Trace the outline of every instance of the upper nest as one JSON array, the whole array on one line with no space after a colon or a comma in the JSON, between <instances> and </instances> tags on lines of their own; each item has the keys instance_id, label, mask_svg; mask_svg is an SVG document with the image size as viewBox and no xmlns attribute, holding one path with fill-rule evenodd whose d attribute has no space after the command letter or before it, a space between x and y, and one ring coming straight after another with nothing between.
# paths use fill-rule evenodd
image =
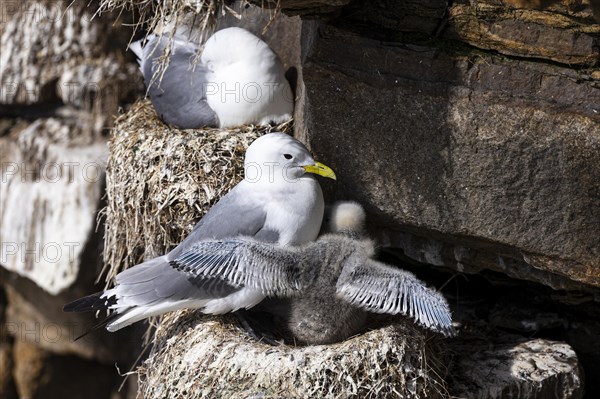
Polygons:
<instances>
[{"instance_id":1,"label":"upper nest","mask_svg":"<svg viewBox=\"0 0 600 399\"><path fill-rule=\"evenodd\" d=\"M206 40L217 30L231 26L260 29L263 34L275 19L279 12L279 8L268 11L259 6L254 6L244 1L234 2L223 0L101 0L98 10L100 14L106 12L119 13L130 12L134 30L134 35L139 30L145 31L146 37L150 34L164 35L170 44L175 34L180 35L199 46L203 46ZM170 45L165 45L161 55L155 60L156 66L153 79L161 80L165 71L169 64L172 49ZM199 55L193 59L194 65L199 59Z\"/></svg>"},{"instance_id":2,"label":"upper nest","mask_svg":"<svg viewBox=\"0 0 600 399\"><path fill-rule=\"evenodd\" d=\"M348 397L371 398L399 397L410 398L439 398L447 395L443 378L439 373L443 363L441 347L436 339L428 338L409 321L399 320L395 323L357 336L337 344L297 347L285 345L274 346L258 342L236 327L234 316L223 317L205 316L198 312L184 311L166 315L159 326L150 356L138 371L140 378L140 391L145 398L279 397L294 398L333 398Z\"/></svg>"},{"instance_id":3,"label":"upper nest","mask_svg":"<svg viewBox=\"0 0 600 399\"><path fill-rule=\"evenodd\" d=\"M188 18L193 19L193 25L201 31L206 32L215 25L218 15L225 12L230 8L225 5L225 0L112 0L101 0L98 11L98 13L109 12L123 12L125 11L132 12L135 22L135 29L143 28L150 32L159 32L167 26L175 28L186 19L189 24Z\"/></svg>"},{"instance_id":4,"label":"upper nest","mask_svg":"<svg viewBox=\"0 0 600 399\"><path fill-rule=\"evenodd\" d=\"M167 126L157 116L150 102L144 99L133 105L129 112L117 118L109 146L109 155L107 167L107 204L105 209L106 223L104 257L107 286L118 272L143 261L163 254L181 242L207 210L243 178L243 162L246 149L256 138L271 131L290 131L290 123L271 128L248 126L231 129L208 128L181 130Z\"/></svg>"}]
</instances>

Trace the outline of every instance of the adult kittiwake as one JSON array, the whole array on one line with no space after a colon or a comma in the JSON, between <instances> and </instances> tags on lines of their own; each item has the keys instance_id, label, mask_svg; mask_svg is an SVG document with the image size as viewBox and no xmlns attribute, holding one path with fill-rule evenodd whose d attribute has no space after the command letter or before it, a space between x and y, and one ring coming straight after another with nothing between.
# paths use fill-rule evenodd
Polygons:
<instances>
[{"instance_id":1,"label":"adult kittiwake","mask_svg":"<svg viewBox=\"0 0 600 399\"><path fill-rule=\"evenodd\" d=\"M335 174L330 168L314 160L304 145L287 134L272 133L263 136L254 141L245 152L245 178L208 211L185 240L167 254L132 267L118 274L114 288L79 299L64 306L65 311L92 311L106 309L112 311L104 323L109 331L114 331L148 317L183 308L201 308L204 313L219 314L251 307L262 301L266 294L255 287L232 281L230 275L209 274L197 275L194 270L175 261L185 255L200 241L248 236L258 241L275 243L282 247L304 244L316 239L321 225L324 209L322 191L313 174L335 179Z\"/></svg>"},{"instance_id":2,"label":"adult kittiwake","mask_svg":"<svg viewBox=\"0 0 600 399\"><path fill-rule=\"evenodd\" d=\"M267 125L283 123L291 118L293 111L293 95L282 64L278 57L266 43L245 29L232 27L215 32L206 42L202 49L198 44L188 41L186 37L176 33L171 37L168 32L161 35L149 35L143 48L141 40L132 44L131 48L138 58L150 99L159 116L167 123L179 128L196 128L208 126L224 128L249 124ZM168 45L168 65L164 71L158 67Z\"/></svg>"},{"instance_id":3,"label":"adult kittiwake","mask_svg":"<svg viewBox=\"0 0 600 399\"><path fill-rule=\"evenodd\" d=\"M353 238L363 234L364 212L360 205L346 203L333 208L330 226L334 233L322 235L318 240L299 247L286 247L242 237L231 239L199 242L190 247L188 251L172 261L173 267L198 278L204 278L216 275L224 277L228 284L253 288L268 296L290 299L287 327L297 341L309 344L324 344L341 341L361 331L365 325L368 312L407 316L423 327L447 336L454 335L451 313L444 297L438 292L429 288L411 273L372 259L375 253L374 243L368 238Z\"/></svg>"}]
</instances>

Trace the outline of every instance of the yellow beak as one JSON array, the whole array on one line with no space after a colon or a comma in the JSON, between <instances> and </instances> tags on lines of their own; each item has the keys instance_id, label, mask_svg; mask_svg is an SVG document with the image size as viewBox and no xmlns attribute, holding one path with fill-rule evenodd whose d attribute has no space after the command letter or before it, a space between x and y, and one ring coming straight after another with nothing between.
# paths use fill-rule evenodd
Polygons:
<instances>
[{"instance_id":1,"label":"yellow beak","mask_svg":"<svg viewBox=\"0 0 600 399\"><path fill-rule=\"evenodd\" d=\"M311 173L319 175L328 178L332 178L330 179L336 180L336 176L333 170L327 166L319 162L315 162L315 164L306 166L303 167L307 173Z\"/></svg>"}]
</instances>

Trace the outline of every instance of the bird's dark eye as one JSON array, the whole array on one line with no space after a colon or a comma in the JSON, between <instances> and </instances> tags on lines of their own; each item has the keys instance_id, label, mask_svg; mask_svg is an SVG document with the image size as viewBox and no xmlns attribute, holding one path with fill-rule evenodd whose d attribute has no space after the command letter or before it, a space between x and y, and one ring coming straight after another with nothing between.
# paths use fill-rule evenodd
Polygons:
<instances>
[{"instance_id":1,"label":"bird's dark eye","mask_svg":"<svg viewBox=\"0 0 600 399\"><path fill-rule=\"evenodd\" d=\"M294 157L290 154L284 154L284 157L289 160L290 159L291 159Z\"/></svg>"}]
</instances>

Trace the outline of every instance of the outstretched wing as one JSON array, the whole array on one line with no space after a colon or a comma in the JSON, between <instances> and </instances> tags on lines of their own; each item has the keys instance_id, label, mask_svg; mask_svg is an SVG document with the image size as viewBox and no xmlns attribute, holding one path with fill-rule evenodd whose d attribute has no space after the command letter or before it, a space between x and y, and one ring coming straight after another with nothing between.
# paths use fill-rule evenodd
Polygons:
<instances>
[{"instance_id":1,"label":"outstretched wing","mask_svg":"<svg viewBox=\"0 0 600 399\"><path fill-rule=\"evenodd\" d=\"M438 292L428 287L411 273L372 260L368 260L359 265L345 265L337 283L337 294L349 302L368 311L377 313L400 314L414 318L417 323L427 328L447 336L454 335L450 310L445 298Z\"/></svg>"},{"instance_id":2,"label":"outstretched wing","mask_svg":"<svg viewBox=\"0 0 600 399\"><path fill-rule=\"evenodd\" d=\"M302 286L301 275L301 266L298 260L297 250L267 243L238 239L228 239L216 241L202 241L191 246L189 250L170 262L171 267L182 273L186 274L189 282L200 287L208 281L216 278L236 287L244 286L259 290L268 296L288 296L299 290Z\"/></svg>"}]
</instances>

